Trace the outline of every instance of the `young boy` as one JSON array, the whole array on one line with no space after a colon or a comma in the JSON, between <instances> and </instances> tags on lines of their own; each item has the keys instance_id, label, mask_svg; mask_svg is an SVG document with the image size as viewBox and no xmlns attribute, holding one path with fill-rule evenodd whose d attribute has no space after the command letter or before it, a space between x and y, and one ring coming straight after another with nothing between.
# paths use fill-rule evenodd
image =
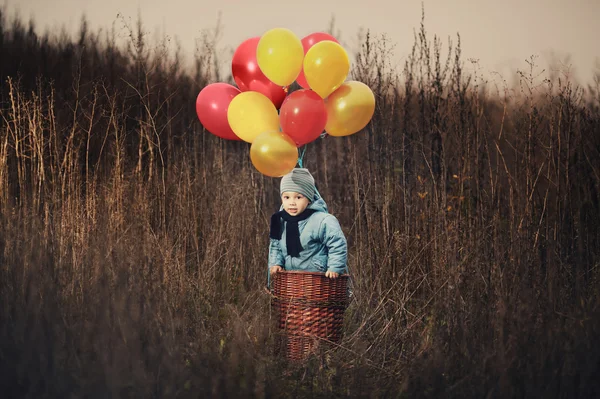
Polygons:
<instances>
[{"instance_id":1,"label":"young boy","mask_svg":"<svg viewBox=\"0 0 600 399\"><path fill-rule=\"evenodd\" d=\"M280 185L280 192L282 200L280 211L274 214L271 219L269 254L268 264L271 276L282 270L295 270L324 272L327 278L336 278L347 271L347 242L339 223L336 217L328 213L327 205L317 192L314 179L306 168L296 168L282 178Z\"/></svg>"}]
</instances>

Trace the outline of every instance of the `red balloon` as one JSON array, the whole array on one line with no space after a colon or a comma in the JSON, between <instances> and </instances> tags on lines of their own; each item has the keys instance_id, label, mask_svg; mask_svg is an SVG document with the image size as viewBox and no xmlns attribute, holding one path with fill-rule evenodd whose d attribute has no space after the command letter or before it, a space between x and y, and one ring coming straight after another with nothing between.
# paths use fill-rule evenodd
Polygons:
<instances>
[{"instance_id":1,"label":"red balloon","mask_svg":"<svg viewBox=\"0 0 600 399\"><path fill-rule=\"evenodd\" d=\"M227 116L228 107L234 97L241 93L239 89L226 83L212 83L203 88L197 97L196 104L196 110L198 118L207 131L215 135L224 139L241 141L241 139L234 133L229 124Z\"/></svg>"},{"instance_id":2,"label":"red balloon","mask_svg":"<svg viewBox=\"0 0 600 399\"><path fill-rule=\"evenodd\" d=\"M242 92L249 91L256 91L268 97L273 103L278 110L287 94L286 89L270 81L259 68L256 55L258 43L261 37L253 37L241 43L236 50L232 59L232 75L236 83Z\"/></svg>"},{"instance_id":3,"label":"red balloon","mask_svg":"<svg viewBox=\"0 0 600 399\"><path fill-rule=\"evenodd\" d=\"M318 138L324 130L327 120L327 113L324 101L318 94L311 90L304 89L295 91L286 98L281 107L280 114L280 123L282 131L290 137L295 142L298 147L311 142Z\"/></svg>"},{"instance_id":4,"label":"red balloon","mask_svg":"<svg viewBox=\"0 0 600 399\"><path fill-rule=\"evenodd\" d=\"M322 32L317 32L309 35L305 37L301 40L304 50L305 55L312 46L317 43L322 41L327 40L339 43L334 37L326 33ZM296 81L300 86L308 90L310 87L305 77L303 68L296 80Z\"/></svg>"}]
</instances>

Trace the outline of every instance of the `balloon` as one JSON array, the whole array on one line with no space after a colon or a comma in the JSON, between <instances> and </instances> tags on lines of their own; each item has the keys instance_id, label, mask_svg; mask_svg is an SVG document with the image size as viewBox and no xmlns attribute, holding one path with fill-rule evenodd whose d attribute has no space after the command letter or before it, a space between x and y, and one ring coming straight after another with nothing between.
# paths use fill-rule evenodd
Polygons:
<instances>
[{"instance_id":1,"label":"balloon","mask_svg":"<svg viewBox=\"0 0 600 399\"><path fill-rule=\"evenodd\" d=\"M203 88L198 95L196 101L196 110L199 120L206 130L215 135L224 139L240 141L240 139L231 128L229 124L227 115L229 105L236 96L241 93L239 89L231 85L224 83L212 83Z\"/></svg>"},{"instance_id":2,"label":"balloon","mask_svg":"<svg viewBox=\"0 0 600 399\"><path fill-rule=\"evenodd\" d=\"M250 143L261 133L272 131L279 132L279 117L276 109L272 102L265 96L259 92L248 91L239 94L232 100L227 113L227 118L230 126L234 133L243 140Z\"/></svg>"},{"instance_id":3,"label":"balloon","mask_svg":"<svg viewBox=\"0 0 600 399\"><path fill-rule=\"evenodd\" d=\"M257 137L252 144L250 150L250 157L253 164L258 171L265 175L272 177L280 177L290 172L296 166L298 158L298 151L296 146L292 139L282 132L265 132Z\"/></svg>"},{"instance_id":4,"label":"balloon","mask_svg":"<svg viewBox=\"0 0 600 399\"><path fill-rule=\"evenodd\" d=\"M242 92L251 91L259 92L269 98L278 110L287 94L285 89L269 80L259 68L257 60L257 48L260 37L254 37L244 41L239 45L234 54L232 60L232 75L237 85Z\"/></svg>"},{"instance_id":5,"label":"balloon","mask_svg":"<svg viewBox=\"0 0 600 399\"><path fill-rule=\"evenodd\" d=\"M309 143L317 139L324 130L327 120L327 113L324 101L319 95L312 91L304 89L295 91L286 98L282 105L280 112L280 122L282 130L286 134L299 146Z\"/></svg>"},{"instance_id":6,"label":"balloon","mask_svg":"<svg viewBox=\"0 0 600 399\"><path fill-rule=\"evenodd\" d=\"M373 93L369 87L362 82L354 81L350 81L342 84L343 85L328 97L326 104L328 117L325 129L328 134L332 136L347 136L356 133L365 127L369 122L374 114L375 106L375 98Z\"/></svg>"},{"instance_id":7,"label":"balloon","mask_svg":"<svg viewBox=\"0 0 600 399\"><path fill-rule=\"evenodd\" d=\"M258 43L256 56L259 67L267 78L278 85L283 86L287 86L294 82L301 70L304 53L301 41L291 30L283 28L276 28L270 30L263 34Z\"/></svg>"},{"instance_id":8,"label":"balloon","mask_svg":"<svg viewBox=\"0 0 600 399\"><path fill-rule=\"evenodd\" d=\"M323 98L326 98L342 84L348 75L350 68L350 64L347 53L341 45L332 41L324 40L312 46L308 51L304 59L303 66L306 79L311 89L313 90Z\"/></svg>"},{"instance_id":9,"label":"balloon","mask_svg":"<svg viewBox=\"0 0 600 399\"><path fill-rule=\"evenodd\" d=\"M317 43L325 40L329 40L334 42L339 43L334 37L326 33L320 32L316 32L304 37L301 41L305 55L312 46ZM296 81L300 86L308 90L310 87L306 79L303 68L296 80Z\"/></svg>"}]
</instances>

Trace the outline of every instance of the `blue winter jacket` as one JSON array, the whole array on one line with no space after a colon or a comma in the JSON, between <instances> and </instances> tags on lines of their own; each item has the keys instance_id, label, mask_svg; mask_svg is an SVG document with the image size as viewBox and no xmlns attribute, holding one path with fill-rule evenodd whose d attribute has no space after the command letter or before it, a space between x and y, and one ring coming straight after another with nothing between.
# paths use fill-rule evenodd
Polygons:
<instances>
[{"instance_id":1,"label":"blue winter jacket","mask_svg":"<svg viewBox=\"0 0 600 399\"><path fill-rule=\"evenodd\" d=\"M277 265L282 266L286 270L295 270L325 272L329 270L341 274L347 272L347 242L337 218L328 212L327 205L317 192L314 201L309 204L308 209L318 210L308 218L298 223L301 244L303 249L298 258L292 258L288 253L286 247L286 233L285 228L286 222L282 221L283 231L280 240L270 238L268 267Z\"/></svg>"}]
</instances>

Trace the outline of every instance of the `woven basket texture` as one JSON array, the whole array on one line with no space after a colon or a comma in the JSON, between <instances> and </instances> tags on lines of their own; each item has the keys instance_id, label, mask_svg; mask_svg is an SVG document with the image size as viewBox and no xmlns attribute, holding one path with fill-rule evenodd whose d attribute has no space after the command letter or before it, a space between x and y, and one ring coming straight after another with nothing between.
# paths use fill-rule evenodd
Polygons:
<instances>
[{"instance_id":1,"label":"woven basket texture","mask_svg":"<svg viewBox=\"0 0 600 399\"><path fill-rule=\"evenodd\" d=\"M295 271L284 271L277 274L273 280L273 307L279 332L278 351L282 351L286 358L293 360L304 360L322 344L330 344L340 342L343 330L344 314L348 304L348 275L342 275L336 279L328 279L324 273Z\"/></svg>"}]
</instances>

